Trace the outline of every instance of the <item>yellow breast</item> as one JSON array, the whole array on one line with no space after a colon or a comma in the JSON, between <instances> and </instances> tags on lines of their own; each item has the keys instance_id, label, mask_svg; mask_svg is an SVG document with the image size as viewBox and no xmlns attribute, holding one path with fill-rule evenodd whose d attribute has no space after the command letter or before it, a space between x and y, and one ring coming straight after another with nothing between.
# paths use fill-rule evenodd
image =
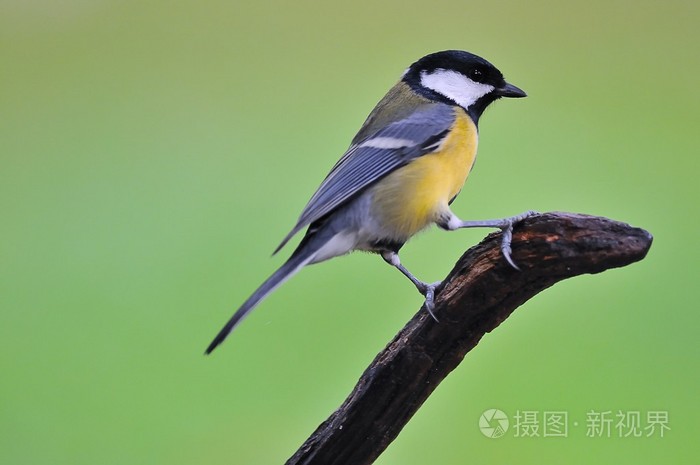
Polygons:
<instances>
[{"instance_id":1,"label":"yellow breast","mask_svg":"<svg viewBox=\"0 0 700 465\"><path fill-rule=\"evenodd\" d=\"M387 176L373 187L373 199L372 210L373 216L379 220L383 229L397 241L405 241L413 235L437 220L441 214L449 210L449 203L460 191L475 161L478 137L477 128L469 116L460 108L455 108L456 117L452 130L436 152L418 158Z\"/></svg>"}]
</instances>

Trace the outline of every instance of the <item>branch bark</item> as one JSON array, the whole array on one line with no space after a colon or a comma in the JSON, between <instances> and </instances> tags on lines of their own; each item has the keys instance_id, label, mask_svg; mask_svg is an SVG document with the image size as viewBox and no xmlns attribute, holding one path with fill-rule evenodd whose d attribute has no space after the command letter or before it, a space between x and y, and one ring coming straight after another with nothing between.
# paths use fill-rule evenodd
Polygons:
<instances>
[{"instance_id":1,"label":"branch bark","mask_svg":"<svg viewBox=\"0 0 700 465\"><path fill-rule=\"evenodd\" d=\"M485 333L493 330L520 305L541 291L564 279L586 273L592 274L633 263L644 258L652 243L652 236L647 231L605 218L569 213L546 213L529 218L516 226L513 238L513 258L522 271L513 270L502 258L500 250L501 233L492 233L479 244L466 251L436 293L435 312L440 321L436 323L422 308L406 325L368 367L347 399L311 436L285 464L290 465L351 465L371 464L396 437L404 426L438 385L479 341Z\"/></svg>"}]
</instances>

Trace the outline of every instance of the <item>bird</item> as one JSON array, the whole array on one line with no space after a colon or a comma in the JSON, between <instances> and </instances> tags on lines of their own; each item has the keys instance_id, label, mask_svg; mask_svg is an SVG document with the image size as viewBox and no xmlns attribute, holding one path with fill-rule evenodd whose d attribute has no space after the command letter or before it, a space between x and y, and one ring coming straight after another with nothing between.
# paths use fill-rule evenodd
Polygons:
<instances>
[{"instance_id":1,"label":"bird","mask_svg":"<svg viewBox=\"0 0 700 465\"><path fill-rule=\"evenodd\" d=\"M400 261L399 250L412 236L433 224L444 230L452 231L460 228L487 227L502 229L501 251L504 258L512 267L518 269L511 257L512 226L535 213L531 211L503 219L463 221L451 211L450 206L461 190L474 164L477 150L479 121L486 107L500 98L526 98L523 90L505 81L502 73L488 61L474 54L460 50L445 50L426 55L409 66L399 80L377 104L352 140L348 149L332 168L303 209L296 223L273 253L277 253L296 234L307 228L300 242L289 258L243 303L211 342L204 353L210 354L266 296L304 267L355 251L364 251L377 254L407 277L425 298L424 306L434 319L434 293L440 282L430 284L417 279Z\"/></svg>"}]
</instances>

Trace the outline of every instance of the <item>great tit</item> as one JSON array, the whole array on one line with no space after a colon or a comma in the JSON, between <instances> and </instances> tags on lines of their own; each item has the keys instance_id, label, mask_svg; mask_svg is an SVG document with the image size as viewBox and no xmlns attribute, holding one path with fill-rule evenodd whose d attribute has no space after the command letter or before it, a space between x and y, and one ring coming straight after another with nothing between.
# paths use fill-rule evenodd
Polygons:
<instances>
[{"instance_id":1,"label":"great tit","mask_svg":"<svg viewBox=\"0 0 700 465\"><path fill-rule=\"evenodd\" d=\"M403 273L425 297L425 307L432 315L434 292L439 283L428 284L416 278L400 263L398 251L412 236L433 223L446 230L476 227L500 228L503 232L501 248L505 260L517 269L510 256L513 225L534 212L496 220L462 221L448 207L461 190L474 163L477 150L479 118L488 105L502 97L518 98L527 96L525 92L504 80L502 73L485 59L465 51L449 50L430 54L413 63L369 115L345 153L333 167L303 210L296 224L276 249L275 254L297 233L308 226L305 235L289 259L260 286L239 308L206 349L210 354L260 301L303 267L358 250L376 253Z\"/></svg>"}]
</instances>

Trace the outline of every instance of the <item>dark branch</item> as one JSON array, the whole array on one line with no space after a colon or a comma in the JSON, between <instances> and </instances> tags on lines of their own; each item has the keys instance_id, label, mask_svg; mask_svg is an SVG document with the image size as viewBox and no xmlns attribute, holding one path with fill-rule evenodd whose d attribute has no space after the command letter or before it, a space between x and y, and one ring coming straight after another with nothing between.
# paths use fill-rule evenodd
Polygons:
<instances>
[{"instance_id":1,"label":"dark branch","mask_svg":"<svg viewBox=\"0 0 700 465\"><path fill-rule=\"evenodd\" d=\"M647 231L605 218L565 213L549 213L531 217L516 226L513 239L513 258L522 271L513 270L502 258L500 252L500 233L493 233L462 256L437 293L435 312L440 322L435 322L424 310L418 312L368 367L347 399L312 435L288 461L286 465L359 465L372 463L396 437L404 426L438 385L479 341L485 333L493 330L520 305L541 291L564 279L587 273L598 273L611 268L621 267L643 259L652 243L652 237Z\"/></svg>"}]
</instances>

